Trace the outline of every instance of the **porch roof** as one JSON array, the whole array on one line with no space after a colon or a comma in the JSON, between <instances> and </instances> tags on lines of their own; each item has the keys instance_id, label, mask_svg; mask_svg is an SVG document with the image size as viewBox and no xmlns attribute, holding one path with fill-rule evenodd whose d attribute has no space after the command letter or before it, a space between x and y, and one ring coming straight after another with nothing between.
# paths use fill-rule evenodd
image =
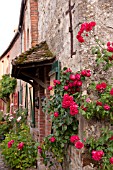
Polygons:
<instances>
[{"instance_id":1,"label":"porch roof","mask_svg":"<svg viewBox=\"0 0 113 170\"><path fill-rule=\"evenodd\" d=\"M48 46L46 42L44 41L34 47L33 47L27 51L21 54L13 60L12 61L12 77L14 77L18 79L21 79L33 85L33 80L37 81L36 80L35 73L36 75L37 68L43 67L49 65L50 67L55 60L55 55L53 55L51 51L50 51Z\"/></svg>"}]
</instances>

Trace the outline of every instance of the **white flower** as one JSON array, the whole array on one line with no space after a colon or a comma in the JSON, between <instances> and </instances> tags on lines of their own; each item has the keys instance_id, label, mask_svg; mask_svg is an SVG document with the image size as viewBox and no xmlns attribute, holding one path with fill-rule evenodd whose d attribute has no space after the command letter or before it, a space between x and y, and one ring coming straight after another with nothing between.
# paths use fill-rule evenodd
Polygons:
<instances>
[{"instance_id":1,"label":"white flower","mask_svg":"<svg viewBox=\"0 0 113 170\"><path fill-rule=\"evenodd\" d=\"M14 103L12 103L11 102L10 107L13 107L14 105Z\"/></svg>"},{"instance_id":2,"label":"white flower","mask_svg":"<svg viewBox=\"0 0 113 170\"><path fill-rule=\"evenodd\" d=\"M8 120L11 121L12 121L13 117L14 116L10 116Z\"/></svg>"},{"instance_id":3,"label":"white flower","mask_svg":"<svg viewBox=\"0 0 113 170\"><path fill-rule=\"evenodd\" d=\"M21 104L18 105L21 107L23 107L23 105Z\"/></svg>"},{"instance_id":4,"label":"white flower","mask_svg":"<svg viewBox=\"0 0 113 170\"><path fill-rule=\"evenodd\" d=\"M20 115L17 119L17 123L18 122L21 120L21 116Z\"/></svg>"}]
</instances>

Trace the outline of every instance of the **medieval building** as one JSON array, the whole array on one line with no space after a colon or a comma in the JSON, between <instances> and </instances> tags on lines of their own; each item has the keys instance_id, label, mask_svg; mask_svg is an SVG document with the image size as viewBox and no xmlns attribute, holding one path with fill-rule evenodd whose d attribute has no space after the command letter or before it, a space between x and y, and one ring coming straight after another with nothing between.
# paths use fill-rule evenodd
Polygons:
<instances>
[{"instance_id":1,"label":"medieval building","mask_svg":"<svg viewBox=\"0 0 113 170\"><path fill-rule=\"evenodd\" d=\"M7 74L11 74L11 76L17 78L18 82L16 90L11 99L14 104L14 108L18 108L22 105L28 109L28 120L32 135L35 140L41 142L45 136L47 136L51 131L51 123L48 121L49 117L43 113L41 104L44 98L49 95L48 87L54 79L58 79L60 70L64 67L69 67L74 71L78 71L82 69L87 68L91 70L93 66L93 60L89 51L88 46L82 45L77 41L76 37L79 27L81 23L86 22L95 21L97 25L95 29L95 34L100 38L101 36L103 40L109 41L107 40L113 41L113 21L112 23L113 16L112 12L113 8L113 4L111 0L106 1L102 0L43 0L22 0L21 6L20 13L19 23L17 31L10 44L3 53L0 58L0 66L1 68L0 75ZM77 170L81 169L86 170L92 170L93 168L89 165L83 165L83 161L81 157L81 153L74 148L75 147L70 147L68 152L67 161L65 161L64 170ZM89 126L85 122L82 117L79 117L80 124L79 125L79 135L82 136L82 133L87 126ZM1 99L1 109L5 109L5 103ZM41 170L42 162L38 161L38 168ZM90 44L94 43L94 39L90 39ZM42 169L44 170L44 166Z\"/></svg>"}]
</instances>

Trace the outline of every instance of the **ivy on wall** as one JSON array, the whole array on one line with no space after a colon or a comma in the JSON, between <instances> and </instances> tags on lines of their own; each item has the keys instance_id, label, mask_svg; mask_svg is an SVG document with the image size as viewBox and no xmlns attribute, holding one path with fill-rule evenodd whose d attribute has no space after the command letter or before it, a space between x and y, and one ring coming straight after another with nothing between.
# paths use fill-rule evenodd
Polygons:
<instances>
[{"instance_id":1,"label":"ivy on wall","mask_svg":"<svg viewBox=\"0 0 113 170\"><path fill-rule=\"evenodd\" d=\"M9 112L10 98L10 93L11 95L14 91L16 87L17 83L16 79L9 76L11 75L7 74L4 74L6 75L3 75L1 80L0 81L0 98L3 98L7 103L7 112Z\"/></svg>"}]
</instances>

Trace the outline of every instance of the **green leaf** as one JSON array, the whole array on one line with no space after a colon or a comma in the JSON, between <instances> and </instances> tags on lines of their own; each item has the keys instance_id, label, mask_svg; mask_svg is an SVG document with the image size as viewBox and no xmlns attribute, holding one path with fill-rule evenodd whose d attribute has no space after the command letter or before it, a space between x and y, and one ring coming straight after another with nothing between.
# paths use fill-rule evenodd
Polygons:
<instances>
[{"instance_id":1,"label":"green leaf","mask_svg":"<svg viewBox=\"0 0 113 170\"><path fill-rule=\"evenodd\" d=\"M59 131L56 131L55 134L55 136L59 136Z\"/></svg>"},{"instance_id":2,"label":"green leaf","mask_svg":"<svg viewBox=\"0 0 113 170\"><path fill-rule=\"evenodd\" d=\"M74 125L73 128L73 130L77 130L78 126Z\"/></svg>"},{"instance_id":3,"label":"green leaf","mask_svg":"<svg viewBox=\"0 0 113 170\"><path fill-rule=\"evenodd\" d=\"M112 57L113 53L111 52L107 52L104 54L108 57Z\"/></svg>"},{"instance_id":4,"label":"green leaf","mask_svg":"<svg viewBox=\"0 0 113 170\"><path fill-rule=\"evenodd\" d=\"M99 64L105 61L104 60L103 58L97 58L96 62L98 63L96 64Z\"/></svg>"},{"instance_id":5,"label":"green leaf","mask_svg":"<svg viewBox=\"0 0 113 170\"><path fill-rule=\"evenodd\" d=\"M67 125L63 125L62 128L63 131L66 131L67 129Z\"/></svg>"},{"instance_id":6,"label":"green leaf","mask_svg":"<svg viewBox=\"0 0 113 170\"><path fill-rule=\"evenodd\" d=\"M65 139L69 139L69 136L65 136Z\"/></svg>"},{"instance_id":7,"label":"green leaf","mask_svg":"<svg viewBox=\"0 0 113 170\"><path fill-rule=\"evenodd\" d=\"M96 54L98 50L96 47L93 47L92 50L92 54Z\"/></svg>"},{"instance_id":8,"label":"green leaf","mask_svg":"<svg viewBox=\"0 0 113 170\"><path fill-rule=\"evenodd\" d=\"M61 146L62 149L64 147L64 143L62 143Z\"/></svg>"}]
</instances>

